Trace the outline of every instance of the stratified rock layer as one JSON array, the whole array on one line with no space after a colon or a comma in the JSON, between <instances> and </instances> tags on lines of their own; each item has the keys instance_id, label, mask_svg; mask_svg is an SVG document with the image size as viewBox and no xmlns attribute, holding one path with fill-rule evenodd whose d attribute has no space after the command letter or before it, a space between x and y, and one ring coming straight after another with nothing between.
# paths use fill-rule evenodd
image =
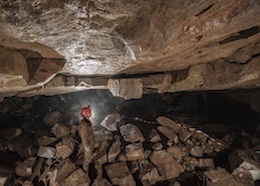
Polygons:
<instances>
[{"instance_id":1,"label":"stratified rock layer","mask_svg":"<svg viewBox=\"0 0 260 186\"><path fill-rule=\"evenodd\" d=\"M238 0L235 4L233 0L219 1L212 0L196 1L169 0L163 1L137 1L88 0L24 1L0 1L0 48L1 52L0 57L0 97L16 95L23 96L59 94L93 88L107 88L108 77L115 75L147 74L143 77L149 83L156 78L147 79L147 75L161 75L153 73L165 73L165 77L161 77L152 84L147 84L158 93L205 89L224 89L233 87L244 88L259 87L259 50L260 2L253 0ZM121 82L120 89L125 89L123 84L131 89L139 87L128 84L135 79L122 80L118 77L115 81ZM138 96L130 95L118 95L127 99L134 98L140 98L142 91L138 88ZM92 76L86 81L81 81L77 78ZM149 90L143 93L155 92Z\"/></svg>"}]
</instances>

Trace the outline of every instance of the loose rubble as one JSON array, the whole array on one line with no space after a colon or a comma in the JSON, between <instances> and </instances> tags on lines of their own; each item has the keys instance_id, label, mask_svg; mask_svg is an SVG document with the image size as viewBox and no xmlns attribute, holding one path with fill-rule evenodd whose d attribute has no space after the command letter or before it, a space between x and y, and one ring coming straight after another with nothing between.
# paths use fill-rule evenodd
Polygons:
<instances>
[{"instance_id":1,"label":"loose rubble","mask_svg":"<svg viewBox=\"0 0 260 186\"><path fill-rule=\"evenodd\" d=\"M18 185L36 185L40 182L46 185L60 186L81 185L91 185L95 186L104 185L154 185L158 183L168 185L181 185L182 181L186 175L195 175L200 181L209 185L224 185L228 183L235 185L253 185L255 181L259 179L259 160L257 154L252 149L236 150L228 155L233 161L228 161L232 170L228 172L226 169L219 167L215 160L219 154L225 151L229 146L221 140L213 137L201 130L193 128L184 122L180 122L175 119L163 116L159 116L153 124L143 123L134 120L130 122L124 119L119 113L106 116L102 123L101 128L94 128L87 122L79 117L79 122L72 125L65 124L61 118L59 112L54 111L46 114L42 120L43 126L34 126L33 130L21 128L11 128L0 133L0 151L5 152L17 152L22 161L17 161L13 172L10 167L0 165L0 185L5 185L11 183ZM8 130L9 138L6 134Z\"/></svg>"}]
</instances>

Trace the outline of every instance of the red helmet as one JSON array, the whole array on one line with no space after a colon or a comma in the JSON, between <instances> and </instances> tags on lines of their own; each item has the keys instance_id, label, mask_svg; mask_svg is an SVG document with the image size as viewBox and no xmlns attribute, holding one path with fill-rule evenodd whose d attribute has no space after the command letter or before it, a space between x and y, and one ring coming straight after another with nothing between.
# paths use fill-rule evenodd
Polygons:
<instances>
[{"instance_id":1,"label":"red helmet","mask_svg":"<svg viewBox=\"0 0 260 186\"><path fill-rule=\"evenodd\" d=\"M89 119L91 116L91 111L90 106L89 106L82 108L80 113L82 117L86 118L84 119Z\"/></svg>"}]
</instances>

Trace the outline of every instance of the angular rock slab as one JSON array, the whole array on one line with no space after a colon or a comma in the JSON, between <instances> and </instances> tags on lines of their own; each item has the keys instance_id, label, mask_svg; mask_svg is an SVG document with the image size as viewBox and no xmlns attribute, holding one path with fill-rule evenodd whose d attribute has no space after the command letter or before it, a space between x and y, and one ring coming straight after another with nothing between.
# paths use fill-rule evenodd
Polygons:
<instances>
[{"instance_id":1,"label":"angular rock slab","mask_svg":"<svg viewBox=\"0 0 260 186\"><path fill-rule=\"evenodd\" d=\"M51 129L52 133L57 137L55 138L60 138L65 136L69 134L70 132L69 128L62 124L58 123L56 123Z\"/></svg>"},{"instance_id":2,"label":"angular rock slab","mask_svg":"<svg viewBox=\"0 0 260 186\"><path fill-rule=\"evenodd\" d=\"M117 162L106 166L105 169L107 174L111 181L113 185L126 186L132 186L136 185L136 184L133 177L130 173L128 168L126 162Z\"/></svg>"},{"instance_id":3,"label":"angular rock slab","mask_svg":"<svg viewBox=\"0 0 260 186\"><path fill-rule=\"evenodd\" d=\"M179 125L174 121L164 116L159 116L157 119L157 121L160 125L171 128L172 129L177 132L180 130L181 126Z\"/></svg>"},{"instance_id":4,"label":"angular rock slab","mask_svg":"<svg viewBox=\"0 0 260 186\"><path fill-rule=\"evenodd\" d=\"M30 158L26 160L20 164L16 167L15 172L18 176L27 177L31 176L33 171L32 168L35 162L36 158L34 157L30 157Z\"/></svg>"},{"instance_id":5,"label":"angular rock slab","mask_svg":"<svg viewBox=\"0 0 260 186\"><path fill-rule=\"evenodd\" d=\"M63 181L60 185L62 186L66 186L81 185L86 185L86 186L90 184L90 183L89 179L83 170L79 168L75 171Z\"/></svg>"},{"instance_id":6,"label":"angular rock slab","mask_svg":"<svg viewBox=\"0 0 260 186\"><path fill-rule=\"evenodd\" d=\"M92 185L93 186L112 186L112 185L107 179L103 178L101 178L97 177L94 181Z\"/></svg>"},{"instance_id":7,"label":"angular rock slab","mask_svg":"<svg viewBox=\"0 0 260 186\"><path fill-rule=\"evenodd\" d=\"M58 111L54 111L52 112L51 112L45 115L45 118L44 116L43 121L46 125L51 126L52 126L58 122L62 116L60 112Z\"/></svg>"},{"instance_id":8,"label":"angular rock slab","mask_svg":"<svg viewBox=\"0 0 260 186\"><path fill-rule=\"evenodd\" d=\"M117 124L121 121L121 117L119 113L112 113L114 114L110 114L106 116L100 124L100 125L104 127L109 131L116 131L118 130L118 126Z\"/></svg>"},{"instance_id":9,"label":"angular rock slab","mask_svg":"<svg viewBox=\"0 0 260 186\"><path fill-rule=\"evenodd\" d=\"M224 169L219 167L217 169L213 169L206 172L205 174L207 179L206 178L207 185L212 186L227 185L227 183L231 186L231 185L236 186L248 186L247 184L243 184L238 181L228 172Z\"/></svg>"},{"instance_id":10,"label":"angular rock slab","mask_svg":"<svg viewBox=\"0 0 260 186\"><path fill-rule=\"evenodd\" d=\"M134 144L130 144L125 147L125 154L128 160L128 161L139 160L143 160L145 159L145 155L144 150L142 144L136 143Z\"/></svg>"},{"instance_id":11,"label":"angular rock slab","mask_svg":"<svg viewBox=\"0 0 260 186\"><path fill-rule=\"evenodd\" d=\"M56 149L56 154L57 158L60 158L65 159L69 157L73 152L75 148L74 145L74 139L72 138L64 138L63 140L55 145Z\"/></svg>"},{"instance_id":12,"label":"angular rock slab","mask_svg":"<svg viewBox=\"0 0 260 186\"><path fill-rule=\"evenodd\" d=\"M164 150L160 150L162 151L155 151L150 155L150 159L153 164L157 167L160 173L163 180L167 180L175 178L179 176L184 170L180 164L172 157L172 155Z\"/></svg>"},{"instance_id":13,"label":"angular rock slab","mask_svg":"<svg viewBox=\"0 0 260 186\"><path fill-rule=\"evenodd\" d=\"M160 176L157 168L150 163L148 163L143 166L140 172L140 173L139 177L143 185L147 186L150 185L154 185L158 182L162 180Z\"/></svg>"},{"instance_id":14,"label":"angular rock slab","mask_svg":"<svg viewBox=\"0 0 260 186\"><path fill-rule=\"evenodd\" d=\"M39 150L38 151L37 156L45 158L53 158L55 157L56 149L52 147L50 147L40 146Z\"/></svg>"},{"instance_id":15,"label":"angular rock slab","mask_svg":"<svg viewBox=\"0 0 260 186\"><path fill-rule=\"evenodd\" d=\"M64 161L66 162L61 162L56 169L55 169L51 172L55 172L56 170L56 173L52 173L57 176L55 176L55 180L54 181L58 183L60 183L77 169L76 165L72 162L69 160Z\"/></svg>"},{"instance_id":16,"label":"angular rock slab","mask_svg":"<svg viewBox=\"0 0 260 186\"><path fill-rule=\"evenodd\" d=\"M120 132L122 135L125 141L128 142L134 143L137 142L144 142L145 140L142 133L141 132L136 126L130 123L127 124L120 127Z\"/></svg>"},{"instance_id":17,"label":"angular rock slab","mask_svg":"<svg viewBox=\"0 0 260 186\"><path fill-rule=\"evenodd\" d=\"M122 144L120 140L120 137L118 136L114 137L116 138L116 140L111 146L108 153L108 162L114 162L116 158L119 154L121 151L121 144Z\"/></svg>"},{"instance_id":18,"label":"angular rock slab","mask_svg":"<svg viewBox=\"0 0 260 186\"><path fill-rule=\"evenodd\" d=\"M149 141L153 143L161 141L161 139L160 135L159 135L157 130L156 129L152 129L150 134L149 135L150 140Z\"/></svg>"},{"instance_id":19,"label":"angular rock slab","mask_svg":"<svg viewBox=\"0 0 260 186\"><path fill-rule=\"evenodd\" d=\"M121 97L127 100L132 99L139 99L142 97L143 91L143 87L142 80L138 78L127 78L123 79L109 79L108 82L108 88L113 95L113 96L117 97Z\"/></svg>"}]
</instances>

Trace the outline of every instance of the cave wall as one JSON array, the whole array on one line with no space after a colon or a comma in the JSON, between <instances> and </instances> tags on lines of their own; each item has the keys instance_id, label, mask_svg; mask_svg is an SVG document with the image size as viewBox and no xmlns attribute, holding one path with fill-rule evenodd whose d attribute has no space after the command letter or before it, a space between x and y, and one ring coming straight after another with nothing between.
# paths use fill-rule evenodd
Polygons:
<instances>
[{"instance_id":1,"label":"cave wall","mask_svg":"<svg viewBox=\"0 0 260 186\"><path fill-rule=\"evenodd\" d=\"M139 98L143 93L160 92L158 93L192 90L215 90L235 88L252 88L259 87L259 50L260 3L254 0L222 1L211 0L195 1L168 0L164 1L136 1L120 0L116 1L106 0L89 1L77 0L13 1L0 1L0 63L2 67L0 71L0 97L16 95L21 96L30 96L39 94L50 95L96 88L109 89L114 94L128 99ZM128 94L137 94L120 96L126 92L121 88L134 91Z\"/></svg>"}]
</instances>

